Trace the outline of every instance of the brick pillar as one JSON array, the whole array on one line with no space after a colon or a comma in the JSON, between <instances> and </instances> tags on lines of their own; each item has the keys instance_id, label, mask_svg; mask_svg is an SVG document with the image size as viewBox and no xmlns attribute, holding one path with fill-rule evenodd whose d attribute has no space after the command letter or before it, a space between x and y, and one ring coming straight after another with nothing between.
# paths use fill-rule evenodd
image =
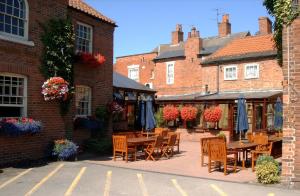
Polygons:
<instances>
[{"instance_id":1,"label":"brick pillar","mask_svg":"<svg viewBox=\"0 0 300 196\"><path fill-rule=\"evenodd\" d=\"M284 29L283 34L283 57L284 91L283 95L284 111L283 143L282 172L282 182L292 187L300 188L300 120L300 54L300 41L299 37L300 31L300 18L297 18L290 27Z\"/></svg>"}]
</instances>

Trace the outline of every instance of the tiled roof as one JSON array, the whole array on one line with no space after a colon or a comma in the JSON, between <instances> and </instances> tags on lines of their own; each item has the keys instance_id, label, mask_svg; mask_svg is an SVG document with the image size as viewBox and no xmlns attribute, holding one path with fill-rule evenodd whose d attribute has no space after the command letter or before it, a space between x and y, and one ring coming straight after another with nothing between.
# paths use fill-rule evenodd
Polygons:
<instances>
[{"instance_id":1,"label":"tiled roof","mask_svg":"<svg viewBox=\"0 0 300 196\"><path fill-rule=\"evenodd\" d=\"M220 48L227 44L234 39L243 38L249 35L249 32L239 32L241 33L237 33L231 34L225 37L217 37L219 36L213 37L204 38L202 39L203 41L202 50L200 51L200 55L207 55L211 54L216 51ZM162 44L158 47L157 47L152 51L159 52L159 54L154 60L166 59L170 58L179 57L184 57L185 55L184 42L180 42L180 43L176 45L168 44Z\"/></svg>"},{"instance_id":2,"label":"tiled roof","mask_svg":"<svg viewBox=\"0 0 300 196\"><path fill-rule=\"evenodd\" d=\"M95 17L100 19L111 24L116 25L116 23L114 21L107 17L103 15L99 12L90 6L82 0L69 0L69 6L73 8L78 10Z\"/></svg>"},{"instance_id":3,"label":"tiled roof","mask_svg":"<svg viewBox=\"0 0 300 196\"><path fill-rule=\"evenodd\" d=\"M273 39L273 34L269 34L267 35L249 36L244 38L236 39L231 42L215 52L215 53L208 57L204 62L205 64L209 63L225 61L232 59L232 60L236 60L240 59L236 57L241 57L239 58L247 57L264 57L269 55L272 56L276 55L276 50Z\"/></svg>"}]
</instances>

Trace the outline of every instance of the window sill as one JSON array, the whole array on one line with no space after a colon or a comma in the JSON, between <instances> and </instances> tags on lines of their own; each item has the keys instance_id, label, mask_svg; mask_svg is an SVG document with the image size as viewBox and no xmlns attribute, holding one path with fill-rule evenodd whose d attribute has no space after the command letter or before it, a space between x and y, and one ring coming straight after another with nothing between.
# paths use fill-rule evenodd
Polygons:
<instances>
[{"instance_id":1,"label":"window sill","mask_svg":"<svg viewBox=\"0 0 300 196\"><path fill-rule=\"evenodd\" d=\"M30 46L34 47L33 46L35 45L33 41L30 41L17 38L3 35L0 34L0 40L2 40L16 43L25 45Z\"/></svg>"}]
</instances>

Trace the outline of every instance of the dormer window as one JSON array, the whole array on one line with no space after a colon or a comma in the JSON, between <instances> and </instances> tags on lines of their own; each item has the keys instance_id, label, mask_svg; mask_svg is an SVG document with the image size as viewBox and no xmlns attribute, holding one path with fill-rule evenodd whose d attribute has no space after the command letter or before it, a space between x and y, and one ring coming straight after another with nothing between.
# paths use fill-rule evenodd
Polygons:
<instances>
[{"instance_id":1,"label":"dormer window","mask_svg":"<svg viewBox=\"0 0 300 196\"><path fill-rule=\"evenodd\" d=\"M27 30L28 32L27 23L28 19L27 6L27 2L24 0L0 0L0 35L16 37L23 38L27 39L28 35Z\"/></svg>"}]
</instances>

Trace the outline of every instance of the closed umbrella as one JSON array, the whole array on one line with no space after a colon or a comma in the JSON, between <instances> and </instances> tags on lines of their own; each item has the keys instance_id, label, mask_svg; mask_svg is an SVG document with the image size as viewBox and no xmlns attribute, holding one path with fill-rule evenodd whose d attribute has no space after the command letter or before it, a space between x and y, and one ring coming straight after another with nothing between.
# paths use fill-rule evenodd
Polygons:
<instances>
[{"instance_id":1,"label":"closed umbrella","mask_svg":"<svg viewBox=\"0 0 300 196\"><path fill-rule=\"evenodd\" d=\"M139 103L139 109L140 107L139 114L139 122L142 129L143 130L145 126L145 102L141 100Z\"/></svg>"},{"instance_id":2,"label":"closed umbrella","mask_svg":"<svg viewBox=\"0 0 300 196\"><path fill-rule=\"evenodd\" d=\"M281 130L283 125L283 115L282 117L283 112L283 108L282 103L280 98L278 97L276 102L275 104L275 108L274 123L274 128L277 130Z\"/></svg>"},{"instance_id":3,"label":"closed umbrella","mask_svg":"<svg viewBox=\"0 0 300 196\"><path fill-rule=\"evenodd\" d=\"M240 95L238 99L238 104L237 115L237 119L236 130L240 135L240 141L241 139L241 135L242 131L246 132L249 129L248 120L246 109L245 99L243 95Z\"/></svg>"},{"instance_id":4,"label":"closed umbrella","mask_svg":"<svg viewBox=\"0 0 300 196\"><path fill-rule=\"evenodd\" d=\"M147 132L155 128L156 124L153 112L153 108L152 101L148 100L147 102L146 100L146 123L145 128Z\"/></svg>"}]
</instances>

